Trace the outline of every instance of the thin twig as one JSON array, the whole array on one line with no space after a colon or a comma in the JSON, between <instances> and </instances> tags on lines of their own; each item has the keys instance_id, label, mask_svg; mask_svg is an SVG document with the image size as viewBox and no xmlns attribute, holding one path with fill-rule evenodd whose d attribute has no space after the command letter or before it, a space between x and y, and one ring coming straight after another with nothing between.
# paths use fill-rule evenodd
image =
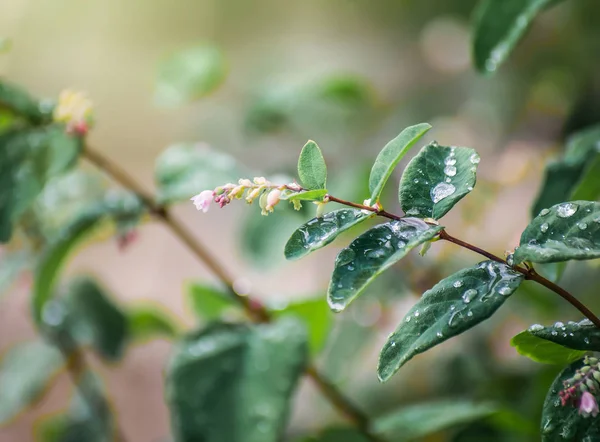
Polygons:
<instances>
[{"instance_id":1,"label":"thin twig","mask_svg":"<svg viewBox=\"0 0 600 442\"><path fill-rule=\"evenodd\" d=\"M249 296L241 296L235 291L233 280L226 271L214 257L185 227L182 223L172 216L168 208L157 204L154 198L123 169L87 145L83 153L89 161L108 174L117 182L137 195L147 207L149 211L165 224L194 254L200 261L204 263L219 280L224 284L235 301L241 304L250 317L256 322L268 322L272 319L270 313L260 302ZM321 392L338 411L354 424L359 431L372 442L383 442L380 438L370 431L370 419L336 388L334 384L323 376L313 364L309 364L306 369L305 374L312 379Z\"/></svg>"}]
</instances>

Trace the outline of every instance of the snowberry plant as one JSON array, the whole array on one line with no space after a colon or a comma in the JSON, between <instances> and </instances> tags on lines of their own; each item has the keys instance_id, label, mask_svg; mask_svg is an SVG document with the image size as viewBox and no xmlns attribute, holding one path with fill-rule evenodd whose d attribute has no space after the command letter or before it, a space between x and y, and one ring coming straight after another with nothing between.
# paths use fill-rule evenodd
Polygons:
<instances>
[{"instance_id":1,"label":"snowberry plant","mask_svg":"<svg viewBox=\"0 0 600 442\"><path fill-rule=\"evenodd\" d=\"M327 301L332 312L341 312L354 300L368 290L368 286L383 272L419 246L424 254L434 241L447 241L482 255L486 260L445 278L424 293L390 335L381 351L376 374L384 383L415 356L475 326L495 313L523 283L531 282L543 285L573 305L584 316L580 322L558 323L550 327L534 325L514 338L513 344L521 352L536 360L550 357L569 364L550 388L544 407L542 429L544 440L594 440L600 436L600 425L596 419L600 394L600 366L598 359L585 353L599 351L600 319L571 294L537 272L535 265L600 258L600 203L581 200L560 202L540 211L522 233L520 243L504 258L452 236L439 221L474 188L480 156L472 148L441 145L434 141L425 146L406 166L399 184L398 197L402 213L387 212L379 199L396 165L432 126L422 123L405 129L384 147L375 160L368 181L369 198L362 202L347 201L328 192L326 162L316 142L309 141L301 151L298 163L299 182L273 183L262 177L244 179L202 192L191 199L198 209L206 212L213 201L221 207L243 197L248 204L258 199L263 216L272 213L277 204L287 202L299 210L303 202L317 204L316 216L295 231L285 246L286 259L296 260L332 243L341 233L376 216L382 222L362 233L338 253L327 292ZM597 149L597 137L575 143L577 148L589 151ZM324 213L325 207L331 204L346 206ZM598 128L590 134L598 135Z\"/></svg>"}]
</instances>

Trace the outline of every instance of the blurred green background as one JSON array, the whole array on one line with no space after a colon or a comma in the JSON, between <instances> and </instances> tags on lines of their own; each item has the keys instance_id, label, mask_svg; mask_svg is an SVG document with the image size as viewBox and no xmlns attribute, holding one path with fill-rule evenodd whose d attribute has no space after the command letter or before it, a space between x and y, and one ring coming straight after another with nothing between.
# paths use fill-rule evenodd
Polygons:
<instances>
[{"instance_id":1,"label":"blurred green background","mask_svg":"<svg viewBox=\"0 0 600 442\"><path fill-rule=\"evenodd\" d=\"M566 2L542 14L510 60L492 77L479 74L472 68L470 21L476 0L377 0L278 1L272 0L86 0L3 0L0 6L0 37L11 39L11 50L0 55L0 74L37 95L53 97L66 87L87 91L95 105L95 124L89 143L117 162L152 190L155 156L175 142L201 142L231 155L256 174L293 173L300 148L309 137L319 143L329 164L331 193L359 202L367 197L366 176L379 149L405 127L425 120L434 126L427 139L475 148L482 157L476 190L443 221L450 233L500 254L513 248L528 221L546 160L561 151L565 135L599 120L600 4L591 0ZM435 436L432 441L535 440L542 400L559 367L536 365L509 346L510 337L532 324L582 318L552 293L526 284L490 322L415 359L388 384L378 384L375 373L378 352L386 337L420 293L451 272L478 261L478 257L448 244L435 244L425 258L412 256L383 277L347 313L335 317L335 327L318 362L352 398L373 414L428 398L465 397L497 401L516 411L524 420L499 418ZM325 292L337 247L327 248L299 263L283 262L283 243L302 217L257 219L258 209L237 204L200 216L189 203L176 211L198 237L213 249L241 284L276 305ZM149 223L140 229L140 239L123 253L110 240L85 249L69 266L69 273L90 272L100 277L123 303L144 299L165 307L190 327L195 322L182 294L183 281L212 281L211 275L161 226ZM134 348L118 366L98 365L123 429L130 441L164 441L169 432L168 414L163 399L163 368L171 346L165 341L154 341ZM155 91L159 64L176 51L202 44L217 45L226 60L228 75L218 89L202 100L178 106L164 106ZM28 315L29 278L25 273L0 301L0 352L34 334ZM335 423L343 423L306 380L302 382L289 431L290 438ZM64 407L70 384L63 378L39 406L0 431L0 441L31 441L35 421ZM597 263L569 263L562 284L599 311ZM389 186L387 210L397 210L394 186Z\"/></svg>"}]
</instances>

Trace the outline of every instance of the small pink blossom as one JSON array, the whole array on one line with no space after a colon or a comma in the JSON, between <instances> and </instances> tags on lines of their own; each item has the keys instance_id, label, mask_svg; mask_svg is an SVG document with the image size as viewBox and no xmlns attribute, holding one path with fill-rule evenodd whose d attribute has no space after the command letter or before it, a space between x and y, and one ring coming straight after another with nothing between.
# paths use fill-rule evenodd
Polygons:
<instances>
[{"instance_id":1,"label":"small pink blossom","mask_svg":"<svg viewBox=\"0 0 600 442\"><path fill-rule=\"evenodd\" d=\"M267 203L265 208L267 212L272 212L274 207L275 206L280 202L281 192L279 189L274 189L268 193L266 204Z\"/></svg>"},{"instance_id":2,"label":"small pink blossom","mask_svg":"<svg viewBox=\"0 0 600 442\"><path fill-rule=\"evenodd\" d=\"M582 393L580 401L579 409L579 413L585 416L591 415L595 417L599 414L599 407L597 402L594 396L590 392L586 391Z\"/></svg>"},{"instance_id":3,"label":"small pink blossom","mask_svg":"<svg viewBox=\"0 0 600 442\"><path fill-rule=\"evenodd\" d=\"M213 200L215 193L211 190L206 190L191 198L191 200L194 204L197 209L205 213L209 210L210 204Z\"/></svg>"}]
</instances>

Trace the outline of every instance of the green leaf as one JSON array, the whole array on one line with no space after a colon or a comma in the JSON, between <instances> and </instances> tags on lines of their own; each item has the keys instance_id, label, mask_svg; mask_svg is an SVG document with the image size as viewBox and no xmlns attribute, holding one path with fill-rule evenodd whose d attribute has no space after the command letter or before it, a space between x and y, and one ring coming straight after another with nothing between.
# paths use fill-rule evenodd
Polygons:
<instances>
[{"instance_id":1,"label":"green leaf","mask_svg":"<svg viewBox=\"0 0 600 442\"><path fill-rule=\"evenodd\" d=\"M312 190L295 193L293 193L287 196L281 198L290 201L322 201L324 196L328 193L326 189L315 189L317 190Z\"/></svg>"},{"instance_id":2,"label":"green leaf","mask_svg":"<svg viewBox=\"0 0 600 442\"><path fill-rule=\"evenodd\" d=\"M122 224L129 226L138 220L144 210L144 206L138 198L129 192L109 193L103 201L95 203L82 212L61 230L44 252L36 270L33 288L32 305L33 315L36 322L40 323L44 304L50 299L53 294L57 278L60 271L71 251L85 238L100 227L105 220L112 219L117 225Z\"/></svg>"},{"instance_id":3,"label":"green leaf","mask_svg":"<svg viewBox=\"0 0 600 442\"><path fill-rule=\"evenodd\" d=\"M473 36L473 54L475 66L480 72L493 73L508 57L514 48L529 28L532 22L539 13L547 7L559 2L561 0L482 0L475 13Z\"/></svg>"},{"instance_id":4,"label":"green leaf","mask_svg":"<svg viewBox=\"0 0 600 442\"><path fill-rule=\"evenodd\" d=\"M378 155L372 168L369 178L369 188L371 204L375 204L379 199L386 183L394 169L407 152L414 146L431 127L428 123L421 123L404 129L399 135L388 143Z\"/></svg>"},{"instance_id":5,"label":"green leaf","mask_svg":"<svg viewBox=\"0 0 600 442\"><path fill-rule=\"evenodd\" d=\"M294 232L285 245L285 257L290 260L297 260L320 248L324 247L334 241L339 235L358 224L374 216L373 213L365 213L356 209L341 209L335 211L329 212L320 217L316 217L304 224Z\"/></svg>"},{"instance_id":6,"label":"green leaf","mask_svg":"<svg viewBox=\"0 0 600 442\"><path fill-rule=\"evenodd\" d=\"M85 372L79 379L78 386L69 409L66 413L44 419L35 426L35 440L39 442L111 442L118 439L115 433L112 414L108 404L102 392L102 387L98 379L90 372Z\"/></svg>"},{"instance_id":7,"label":"green leaf","mask_svg":"<svg viewBox=\"0 0 600 442\"><path fill-rule=\"evenodd\" d=\"M0 390L2 394L2 400L0 400L0 425L6 424L22 411L31 406L42 396L51 380L64 365L64 360L60 352L55 348L41 341L32 341L16 345L7 351L0 364Z\"/></svg>"},{"instance_id":8,"label":"green leaf","mask_svg":"<svg viewBox=\"0 0 600 442\"><path fill-rule=\"evenodd\" d=\"M175 107L202 98L218 87L225 79L227 72L225 60L221 51L214 45L203 44L176 52L162 62L159 67L155 96L155 100L159 105Z\"/></svg>"},{"instance_id":9,"label":"green leaf","mask_svg":"<svg viewBox=\"0 0 600 442\"><path fill-rule=\"evenodd\" d=\"M303 321L308 331L308 343L311 355L317 355L323 348L329 335L332 325L332 317L327 304L326 299L322 296L290 303L282 309L271 311L275 317L280 317L289 315L294 316Z\"/></svg>"},{"instance_id":10,"label":"green leaf","mask_svg":"<svg viewBox=\"0 0 600 442\"><path fill-rule=\"evenodd\" d=\"M442 280L431 289L425 292L420 299L407 314L393 334L389 337L380 354L378 373L380 381L386 381L401 367L413 357L473 327L491 316L519 286L524 276L504 264L492 261L483 261L475 267L464 269Z\"/></svg>"},{"instance_id":11,"label":"green leaf","mask_svg":"<svg viewBox=\"0 0 600 442\"><path fill-rule=\"evenodd\" d=\"M472 190L476 182L476 172L480 157L473 149L462 147L451 147L439 146L436 142L432 142L421 150L408 164L402 176L399 191L399 197L402 209L407 215L423 218L431 218L438 219L445 215L455 204Z\"/></svg>"},{"instance_id":12,"label":"green leaf","mask_svg":"<svg viewBox=\"0 0 600 442\"><path fill-rule=\"evenodd\" d=\"M518 334L511 339L511 345L517 349L518 353L531 359L536 362L548 364L558 364L563 365L571 363L581 358L586 353L583 351L579 351L568 348L537 336L528 330Z\"/></svg>"},{"instance_id":13,"label":"green leaf","mask_svg":"<svg viewBox=\"0 0 600 442\"><path fill-rule=\"evenodd\" d=\"M544 181L534 204L532 213L534 217L543 209L564 201L575 200L593 200L597 197L589 197L588 188L592 191L597 183L595 172L597 160L600 156L598 152L598 144L600 140L600 125L595 125L587 128L569 137L563 158L548 164L546 168Z\"/></svg>"},{"instance_id":14,"label":"green leaf","mask_svg":"<svg viewBox=\"0 0 600 442\"><path fill-rule=\"evenodd\" d=\"M498 411L497 406L487 403L477 403L470 401L458 399L454 400L443 400L415 405L406 406L385 416L377 418L373 424L375 433L385 438L396 441L419 440L433 434L450 427L468 423L486 418Z\"/></svg>"},{"instance_id":15,"label":"green leaf","mask_svg":"<svg viewBox=\"0 0 600 442\"><path fill-rule=\"evenodd\" d=\"M49 179L64 172L73 166L79 155L81 147L81 140L66 134L64 128L58 124L45 127L22 130L10 130L0 134L0 242L6 242L11 236L14 224L33 203L42 190Z\"/></svg>"},{"instance_id":16,"label":"green leaf","mask_svg":"<svg viewBox=\"0 0 600 442\"><path fill-rule=\"evenodd\" d=\"M590 201L597 200L600 196L600 179L597 178L600 176L600 154L596 154L595 158L587 166L584 174L573 190L572 195L569 199L576 200L586 200Z\"/></svg>"},{"instance_id":17,"label":"green leaf","mask_svg":"<svg viewBox=\"0 0 600 442\"><path fill-rule=\"evenodd\" d=\"M341 250L336 259L335 266L328 289L328 302L331 309L335 312L340 312L345 308L381 273L405 256L409 251L436 236L444 228L440 226L431 226L416 218L404 218L398 221L392 221L372 228L355 239L348 247Z\"/></svg>"},{"instance_id":18,"label":"green leaf","mask_svg":"<svg viewBox=\"0 0 600 442\"><path fill-rule=\"evenodd\" d=\"M24 90L10 83L0 80L0 109L4 108L24 118L31 123L36 124L50 123L53 109L53 106L48 103L41 102L31 96Z\"/></svg>"},{"instance_id":19,"label":"green leaf","mask_svg":"<svg viewBox=\"0 0 600 442\"><path fill-rule=\"evenodd\" d=\"M591 441L600 440L600 427L596 418L590 417L586 418L579 414L578 408L571 404L561 405L559 394L565 387L564 382L574 376L579 368L583 365L583 361L581 360L572 364L563 370L554 381L549 390L544 402L541 423L542 442L585 441Z\"/></svg>"},{"instance_id":20,"label":"green leaf","mask_svg":"<svg viewBox=\"0 0 600 442\"><path fill-rule=\"evenodd\" d=\"M520 244L514 254L514 263L518 264L527 261L542 263L548 263L572 260L581 260L592 259L600 257L600 203L585 201L574 201L558 204L548 209L542 210L538 216L534 218L521 235Z\"/></svg>"},{"instance_id":21,"label":"green leaf","mask_svg":"<svg viewBox=\"0 0 600 442\"><path fill-rule=\"evenodd\" d=\"M211 189L229 182L236 182L238 178L245 175L245 171L239 166L234 158L228 154L211 149L205 145L198 143L183 143L170 146L156 159L155 178L158 190L158 200L162 203L170 203L189 200L193 196L204 190Z\"/></svg>"},{"instance_id":22,"label":"green leaf","mask_svg":"<svg viewBox=\"0 0 600 442\"><path fill-rule=\"evenodd\" d=\"M68 290L67 306L69 313L69 328L71 336L75 341L84 346L91 345L97 353L108 360L119 360L123 353L129 337L128 318L120 308L111 300L106 292L95 281L88 278L78 278L69 285Z\"/></svg>"},{"instance_id":23,"label":"green leaf","mask_svg":"<svg viewBox=\"0 0 600 442\"><path fill-rule=\"evenodd\" d=\"M168 339L175 339L179 333L179 327L173 319L160 308L143 305L139 305L134 307L130 307L127 312L128 320L128 328L131 341L142 342L161 337Z\"/></svg>"},{"instance_id":24,"label":"green leaf","mask_svg":"<svg viewBox=\"0 0 600 442\"><path fill-rule=\"evenodd\" d=\"M528 330L531 334L537 337L560 345L571 349L583 351L600 351L600 331L589 319L585 319L579 322L574 322L570 321L565 324L558 322L551 327L545 327L536 324Z\"/></svg>"},{"instance_id":25,"label":"green leaf","mask_svg":"<svg viewBox=\"0 0 600 442\"><path fill-rule=\"evenodd\" d=\"M230 294L220 289L201 283L192 283L187 288L187 293L190 306L197 317L202 318L208 321L221 318L222 314L227 310L233 308L237 308L237 305Z\"/></svg>"},{"instance_id":26,"label":"green leaf","mask_svg":"<svg viewBox=\"0 0 600 442\"><path fill-rule=\"evenodd\" d=\"M216 442L276 442L280 440L289 413L291 397L306 362L306 333L301 324L290 317L273 323L257 325L214 324L203 330L187 336L177 345L167 371L166 398L170 409L173 434L177 442L207 441Z\"/></svg>"},{"instance_id":27,"label":"green leaf","mask_svg":"<svg viewBox=\"0 0 600 442\"><path fill-rule=\"evenodd\" d=\"M321 189L325 189L326 187L327 170L324 158L318 145L310 139L303 148L300 154L298 162L298 175L304 187L310 190Z\"/></svg>"}]
</instances>

